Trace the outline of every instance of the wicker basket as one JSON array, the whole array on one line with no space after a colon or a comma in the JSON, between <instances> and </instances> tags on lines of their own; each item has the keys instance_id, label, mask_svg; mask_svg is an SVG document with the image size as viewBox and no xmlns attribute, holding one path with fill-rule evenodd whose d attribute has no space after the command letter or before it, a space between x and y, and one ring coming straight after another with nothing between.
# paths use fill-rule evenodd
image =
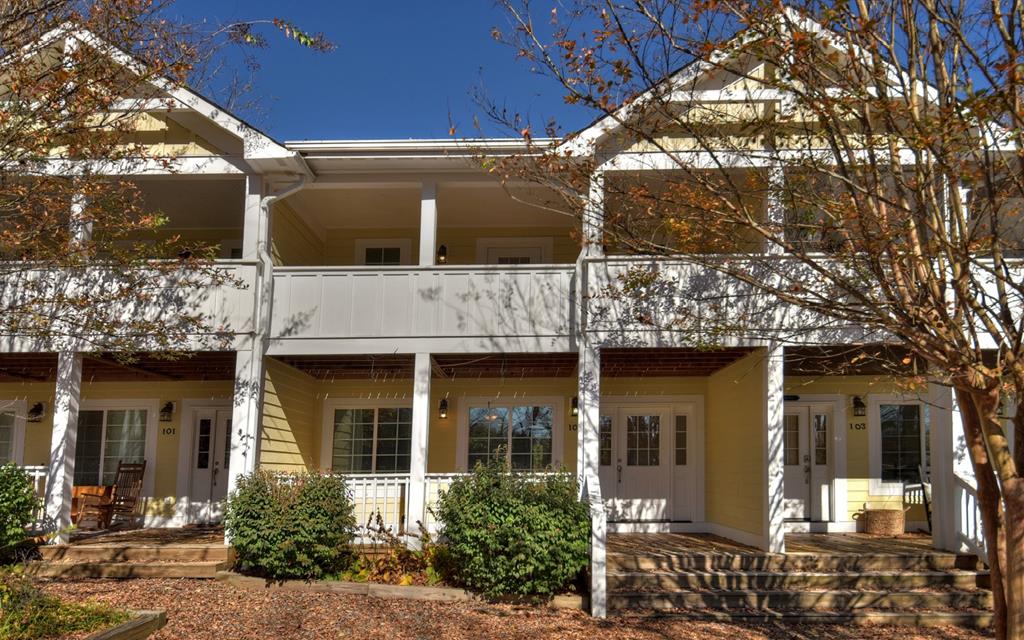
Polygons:
<instances>
[{"instance_id":1,"label":"wicker basket","mask_svg":"<svg viewBox=\"0 0 1024 640\"><path fill-rule=\"evenodd\" d=\"M905 531L905 511L900 509L866 509L861 513L864 533L874 535L895 537L902 535Z\"/></svg>"}]
</instances>

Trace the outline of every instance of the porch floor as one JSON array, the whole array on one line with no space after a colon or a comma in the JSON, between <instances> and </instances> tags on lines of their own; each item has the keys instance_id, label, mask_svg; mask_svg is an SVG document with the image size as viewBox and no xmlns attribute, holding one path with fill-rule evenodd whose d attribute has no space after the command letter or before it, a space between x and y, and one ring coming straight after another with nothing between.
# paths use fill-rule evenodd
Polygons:
<instances>
[{"instance_id":1,"label":"porch floor","mask_svg":"<svg viewBox=\"0 0 1024 640\"><path fill-rule=\"evenodd\" d=\"M864 554L919 555L933 552L931 536L927 534L909 533L896 538L882 537L859 533L792 533L785 536L787 554ZM756 548L711 534L695 533L656 533L652 534L609 534L607 548L608 553L632 553L656 551L662 553L713 553L756 554L764 552Z\"/></svg>"},{"instance_id":2,"label":"porch floor","mask_svg":"<svg viewBox=\"0 0 1024 640\"><path fill-rule=\"evenodd\" d=\"M137 546L224 545L224 532L221 526L190 526L179 528L147 528L107 531L79 531L71 534L71 544L77 546Z\"/></svg>"}]
</instances>

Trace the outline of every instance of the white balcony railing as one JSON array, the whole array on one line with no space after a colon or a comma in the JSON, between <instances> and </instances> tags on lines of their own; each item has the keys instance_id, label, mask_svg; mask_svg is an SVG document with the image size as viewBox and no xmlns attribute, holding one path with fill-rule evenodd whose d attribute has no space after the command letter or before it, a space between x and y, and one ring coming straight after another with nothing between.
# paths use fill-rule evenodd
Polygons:
<instances>
[{"instance_id":1,"label":"white balcony railing","mask_svg":"<svg viewBox=\"0 0 1024 640\"><path fill-rule=\"evenodd\" d=\"M208 273L141 268L132 272L98 266L79 271L45 269L7 264L0 272L0 309L33 308L44 321L39 326L29 322L23 335L16 334L0 342L0 350L26 350L39 351L73 349L90 350L109 336L104 334L95 338L85 334L76 340L60 336L80 336L82 326L97 326L116 335L119 330L135 332L137 323L164 323L169 333L181 331L188 334L184 347L197 350L222 348L232 334L248 333L254 330L256 263L223 260ZM134 339L140 349L162 348L162 344L143 335Z\"/></svg>"},{"instance_id":2,"label":"white balcony railing","mask_svg":"<svg viewBox=\"0 0 1024 640\"><path fill-rule=\"evenodd\" d=\"M574 267L569 265L485 265L473 266L403 267L275 267L271 353L316 353L318 340L357 342L381 338L441 341L434 348L491 347L502 345L553 348L564 347L571 331Z\"/></svg>"}]
</instances>

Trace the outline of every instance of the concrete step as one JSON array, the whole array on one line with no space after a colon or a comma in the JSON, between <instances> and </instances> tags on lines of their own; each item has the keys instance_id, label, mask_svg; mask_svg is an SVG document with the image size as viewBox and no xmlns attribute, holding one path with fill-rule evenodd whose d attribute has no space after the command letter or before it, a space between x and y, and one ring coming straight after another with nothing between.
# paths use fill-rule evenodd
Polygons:
<instances>
[{"instance_id":1,"label":"concrete step","mask_svg":"<svg viewBox=\"0 0 1024 640\"><path fill-rule=\"evenodd\" d=\"M655 552L635 553L608 553L607 564L609 571L657 570L662 571L747 571L852 572L883 571L922 571L977 570L982 567L977 556L967 554L933 553L914 555L868 554L861 555L841 554L674 553Z\"/></svg>"},{"instance_id":2,"label":"concrete step","mask_svg":"<svg viewBox=\"0 0 1024 640\"><path fill-rule=\"evenodd\" d=\"M686 571L615 572L609 571L607 575L608 591L645 591L652 592L710 590L788 590L792 591L808 589L837 590L851 589L864 590L910 590L929 587L945 587L970 590L978 588L988 588L988 572L959 571L937 572L880 571L876 572L800 572L780 573L760 571Z\"/></svg>"},{"instance_id":3,"label":"concrete step","mask_svg":"<svg viewBox=\"0 0 1024 640\"><path fill-rule=\"evenodd\" d=\"M44 561L51 562L73 563L86 562L96 563L139 562L227 562L232 559L231 548L224 545L125 545L108 544L78 545L51 545L39 547L39 551Z\"/></svg>"},{"instance_id":4,"label":"concrete step","mask_svg":"<svg viewBox=\"0 0 1024 640\"><path fill-rule=\"evenodd\" d=\"M782 610L852 611L863 609L915 609L919 610L952 609L990 610L992 606L992 594L986 590L970 591L928 591L906 592L870 591L706 591L653 593L649 592L618 592L609 594L608 603L609 610L622 611L630 609L656 610L660 611L682 609L743 610L749 611Z\"/></svg>"},{"instance_id":5,"label":"concrete step","mask_svg":"<svg viewBox=\"0 0 1024 640\"><path fill-rule=\"evenodd\" d=\"M79 562L75 563L59 562L43 562L38 561L27 563L26 574L40 578L85 579L177 578L214 579L218 571L229 568L229 563L218 561L178 562Z\"/></svg>"},{"instance_id":6,"label":"concrete step","mask_svg":"<svg viewBox=\"0 0 1024 640\"><path fill-rule=\"evenodd\" d=\"M709 621L743 623L761 623L784 622L802 624L817 623L859 625L875 624L924 627L956 626L980 629L986 629L992 626L993 614L986 612L941 612L857 611L843 612L797 611L771 612L767 611L741 612L702 610L698 611L649 612L633 611L628 615L640 617L675 618L699 621Z\"/></svg>"}]
</instances>

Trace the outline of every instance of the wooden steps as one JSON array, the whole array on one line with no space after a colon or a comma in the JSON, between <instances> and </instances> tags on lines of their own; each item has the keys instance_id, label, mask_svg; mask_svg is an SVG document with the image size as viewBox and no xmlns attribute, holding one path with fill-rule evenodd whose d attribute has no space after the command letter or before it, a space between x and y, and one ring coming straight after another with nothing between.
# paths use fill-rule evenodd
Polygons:
<instances>
[{"instance_id":1,"label":"wooden steps","mask_svg":"<svg viewBox=\"0 0 1024 640\"><path fill-rule=\"evenodd\" d=\"M221 544L181 544L167 545L145 544L71 544L39 547L42 560L28 563L25 573L41 578L68 579L192 578L214 579L218 571L229 569L233 563L233 554L230 548Z\"/></svg>"},{"instance_id":2,"label":"wooden steps","mask_svg":"<svg viewBox=\"0 0 1024 640\"><path fill-rule=\"evenodd\" d=\"M608 554L608 612L617 615L675 616L698 620L749 622L789 621L807 623L862 624L894 624L918 626L956 625L982 629L991 625L991 594L988 589L988 575L975 556L948 553L884 554L835 554L693 553L638 550L634 552L618 551Z\"/></svg>"}]
</instances>

